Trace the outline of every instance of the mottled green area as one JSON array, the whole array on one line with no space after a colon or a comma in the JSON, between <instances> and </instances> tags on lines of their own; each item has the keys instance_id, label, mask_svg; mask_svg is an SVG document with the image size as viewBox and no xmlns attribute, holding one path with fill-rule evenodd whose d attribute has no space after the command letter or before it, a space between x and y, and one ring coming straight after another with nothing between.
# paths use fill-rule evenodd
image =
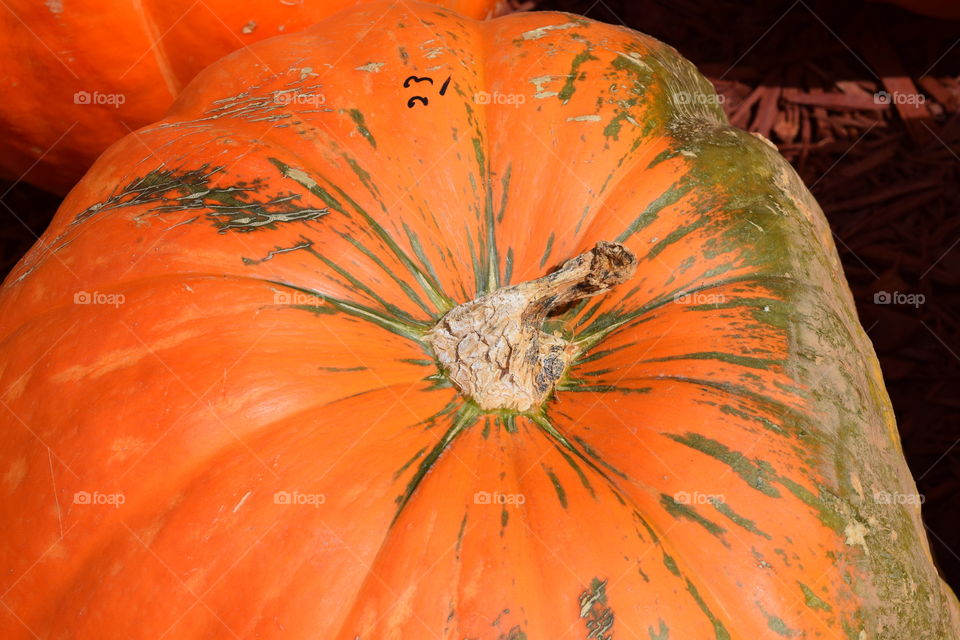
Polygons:
<instances>
[{"instance_id":1,"label":"mottled green area","mask_svg":"<svg viewBox=\"0 0 960 640\"><path fill-rule=\"evenodd\" d=\"M802 592L803 592L805 604L810 608L815 610L818 609L830 612L832 611L832 607L826 602L819 597L806 585L801 582L798 582Z\"/></svg>"},{"instance_id":2,"label":"mottled green area","mask_svg":"<svg viewBox=\"0 0 960 640\"><path fill-rule=\"evenodd\" d=\"M783 619L766 611L759 602L756 605L765 617L769 628L777 634L783 637L790 638L800 635L800 632L789 628L786 624Z\"/></svg>"},{"instance_id":3,"label":"mottled green area","mask_svg":"<svg viewBox=\"0 0 960 640\"><path fill-rule=\"evenodd\" d=\"M577 54L573 59L569 73L563 86L558 93L558 98L562 103L567 103L573 95L576 90L576 81L582 79L586 75L580 72L580 67L589 60L596 60L597 58L592 55L589 48Z\"/></svg>"},{"instance_id":4,"label":"mottled green area","mask_svg":"<svg viewBox=\"0 0 960 640\"><path fill-rule=\"evenodd\" d=\"M519 625L513 627L506 633L498 636L498 640L528 640L528 636L526 634Z\"/></svg>"},{"instance_id":5,"label":"mottled green area","mask_svg":"<svg viewBox=\"0 0 960 640\"><path fill-rule=\"evenodd\" d=\"M648 633L650 637L650 640L670 640L669 635L669 628L663 619L659 619L659 629L655 632L652 626L648 628Z\"/></svg>"}]
</instances>

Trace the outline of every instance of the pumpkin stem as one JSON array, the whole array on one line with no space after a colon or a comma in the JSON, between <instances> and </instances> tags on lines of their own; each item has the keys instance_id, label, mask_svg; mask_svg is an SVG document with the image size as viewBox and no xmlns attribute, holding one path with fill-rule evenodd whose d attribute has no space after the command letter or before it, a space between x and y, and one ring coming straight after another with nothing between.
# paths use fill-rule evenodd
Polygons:
<instances>
[{"instance_id":1,"label":"pumpkin stem","mask_svg":"<svg viewBox=\"0 0 960 640\"><path fill-rule=\"evenodd\" d=\"M593 249L565 262L560 269L539 279L503 288L452 308L425 336L449 378L460 391L471 398L484 410L502 409L524 411L540 405L547 397L575 354L575 349L567 340L541 331L542 324L550 311L573 301L602 293L632 277L637 263L635 256L621 244L600 241Z\"/></svg>"}]
</instances>

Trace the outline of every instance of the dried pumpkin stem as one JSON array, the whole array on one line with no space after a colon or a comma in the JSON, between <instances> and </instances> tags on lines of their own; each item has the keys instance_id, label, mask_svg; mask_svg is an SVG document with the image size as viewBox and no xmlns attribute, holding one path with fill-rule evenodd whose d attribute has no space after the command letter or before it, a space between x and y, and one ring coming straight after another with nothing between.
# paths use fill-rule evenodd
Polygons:
<instances>
[{"instance_id":1,"label":"dried pumpkin stem","mask_svg":"<svg viewBox=\"0 0 960 640\"><path fill-rule=\"evenodd\" d=\"M542 404L566 369L576 350L568 341L540 330L545 319L551 310L576 300L600 294L629 279L636 270L636 258L629 250L617 243L599 242L594 248L564 263L560 269L542 278L503 288L453 308L426 335L426 340L436 354L448 377L460 391L474 400L482 409L527 411Z\"/></svg>"}]
</instances>

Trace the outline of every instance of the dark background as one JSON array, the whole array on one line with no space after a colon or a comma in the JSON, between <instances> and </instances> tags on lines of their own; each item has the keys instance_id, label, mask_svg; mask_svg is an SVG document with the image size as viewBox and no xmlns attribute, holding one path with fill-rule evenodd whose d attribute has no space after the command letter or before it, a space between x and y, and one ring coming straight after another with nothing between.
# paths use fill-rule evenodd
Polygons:
<instances>
[{"instance_id":1,"label":"dark background","mask_svg":"<svg viewBox=\"0 0 960 640\"><path fill-rule=\"evenodd\" d=\"M623 0L542 0L525 8L565 10L643 31L677 48L714 82L734 125L769 136L797 169L826 212L864 326L876 348L896 414L907 460L925 499L924 517L938 565L955 590L960 589L960 346L960 216L955 215L960 196L960 23L915 15L891 5L836 0ZM60 202L58 198L23 183L0 183L0 235L0 273L5 274L42 233ZM923 97L923 105L902 108L874 102L873 95L882 90ZM877 304L877 293L923 296L923 304Z\"/></svg>"}]
</instances>

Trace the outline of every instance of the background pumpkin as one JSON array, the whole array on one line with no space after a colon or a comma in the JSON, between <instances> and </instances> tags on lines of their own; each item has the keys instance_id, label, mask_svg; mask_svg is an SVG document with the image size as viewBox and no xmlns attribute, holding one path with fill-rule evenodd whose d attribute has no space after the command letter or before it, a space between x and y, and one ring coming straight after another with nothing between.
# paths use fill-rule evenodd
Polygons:
<instances>
[{"instance_id":1,"label":"background pumpkin","mask_svg":"<svg viewBox=\"0 0 960 640\"><path fill-rule=\"evenodd\" d=\"M69 190L108 146L134 130L160 119L189 81L206 66L230 52L266 38L301 30L361 0L301 0L292 3L273 0L223 0L143 2L133 0L82 2L11 0L0 14L0 57L8 62L0 68L0 83L4 96L0 110L0 177L24 180L60 195ZM504 0L434 0L436 4L482 20L507 8Z\"/></svg>"},{"instance_id":2,"label":"background pumpkin","mask_svg":"<svg viewBox=\"0 0 960 640\"><path fill-rule=\"evenodd\" d=\"M822 214L791 170L764 141L726 126L707 83L671 49L639 34L563 14L518 15L482 24L422 5L352 9L305 33L261 44L205 70L165 120L112 147L65 202L46 236L9 277L2 292L3 501L4 636L179 637L241 636L559 638L957 637L956 601L931 566L916 506L878 501L877 495L914 493L871 348L857 322ZM585 347L541 414L479 413L446 381L421 336L451 307L505 284L530 281L602 240L620 241L638 257L636 276L601 297L553 315L547 327ZM362 35L364 57L308 73ZM123 505L78 504L84 495L123 496ZM326 96L322 108L278 95Z\"/></svg>"}]
</instances>

